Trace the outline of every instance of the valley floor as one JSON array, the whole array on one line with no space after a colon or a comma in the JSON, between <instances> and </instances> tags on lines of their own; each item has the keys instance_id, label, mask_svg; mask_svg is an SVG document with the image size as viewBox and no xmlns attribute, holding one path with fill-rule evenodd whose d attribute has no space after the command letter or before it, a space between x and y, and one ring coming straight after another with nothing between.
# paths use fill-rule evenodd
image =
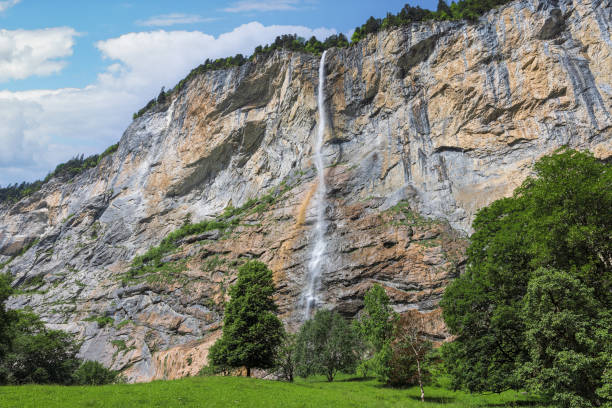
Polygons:
<instances>
[{"instance_id":1,"label":"valley floor","mask_svg":"<svg viewBox=\"0 0 612 408\"><path fill-rule=\"evenodd\" d=\"M450 391L444 388L426 387L426 401L424 405L419 401L419 388L397 389L384 387L374 380L362 380L345 377L328 384L323 378L299 379L293 384L282 382L236 377L196 377L170 381L158 381L150 383L113 385L94 387L41 386L37 385L0 387L0 408L108 407L158 407L162 408L181 407L332 407L485 407L522 406L544 407L529 397L515 392L482 395Z\"/></svg>"}]
</instances>

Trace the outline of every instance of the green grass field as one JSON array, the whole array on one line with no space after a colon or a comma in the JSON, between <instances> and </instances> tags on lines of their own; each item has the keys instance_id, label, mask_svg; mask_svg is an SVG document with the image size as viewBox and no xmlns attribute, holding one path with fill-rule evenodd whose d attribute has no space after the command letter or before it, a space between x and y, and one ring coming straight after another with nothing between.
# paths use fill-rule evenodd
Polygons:
<instances>
[{"instance_id":1,"label":"green grass field","mask_svg":"<svg viewBox=\"0 0 612 408\"><path fill-rule=\"evenodd\" d=\"M282 382L236 377L197 377L171 381L159 381L141 384L125 384L93 387L71 386L40 386L36 385L0 387L0 408L15 408L124 407L132 408L145 407L284 407L448 407L488 407L525 406L544 407L527 396L514 392L484 395L450 391L442 388L426 387L426 404L420 403L418 387L406 389L396 389L384 387L374 380L360 381L346 377L329 384L321 378L303 380L299 379L293 384Z\"/></svg>"}]
</instances>

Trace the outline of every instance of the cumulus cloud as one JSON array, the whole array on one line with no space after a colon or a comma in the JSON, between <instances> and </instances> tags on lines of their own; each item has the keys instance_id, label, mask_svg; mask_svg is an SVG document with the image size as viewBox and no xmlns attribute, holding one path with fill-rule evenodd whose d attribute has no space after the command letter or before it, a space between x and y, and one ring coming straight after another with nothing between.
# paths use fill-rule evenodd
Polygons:
<instances>
[{"instance_id":1,"label":"cumulus cloud","mask_svg":"<svg viewBox=\"0 0 612 408\"><path fill-rule=\"evenodd\" d=\"M157 94L162 86L171 87L207 58L217 58L239 53L250 54L255 46L272 42L277 35L294 33L306 38L314 35L321 39L338 32L333 29L322 28L312 29L301 26L263 25L253 21L216 37L197 31L170 31L160 30L147 32L131 33L96 43L103 57L109 64L94 83L83 88L23 91L19 92L0 91L0 111L7 107L6 113L0 115L4 128L0 135L0 185L23 180L32 180L42 177L59 162L64 161L79 153L91 154L101 152L109 145L117 141L131 120L131 115Z\"/></svg>"},{"instance_id":2,"label":"cumulus cloud","mask_svg":"<svg viewBox=\"0 0 612 408\"><path fill-rule=\"evenodd\" d=\"M73 54L74 37L79 34L73 29L68 27L59 27L36 30L0 30L0 83L12 79L22 79L32 76L43 76L57 73L65 67L66 61L62 59Z\"/></svg>"},{"instance_id":3,"label":"cumulus cloud","mask_svg":"<svg viewBox=\"0 0 612 408\"><path fill-rule=\"evenodd\" d=\"M3 12L8 9L14 6L20 2L22 0L9 0L5 1L0 1L0 12Z\"/></svg>"},{"instance_id":4,"label":"cumulus cloud","mask_svg":"<svg viewBox=\"0 0 612 408\"><path fill-rule=\"evenodd\" d=\"M239 26L231 32L222 34L216 38L210 35L197 31L169 31L161 30L150 32L130 33L105 41L101 41L96 44L106 59L119 61L99 76L99 83L107 87L129 88L153 93L163 85L173 85L207 57L213 59L241 53L247 55L258 45L272 42L276 36L286 33L294 33L307 38L313 35L323 38L336 33L334 29L319 28L314 30L303 26L289 26L277 25L265 26L257 22L253 22Z\"/></svg>"},{"instance_id":5,"label":"cumulus cloud","mask_svg":"<svg viewBox=\"0 0 612 408\"><path fill-rule=\"evenodd\" d=\"M254 12L277 11L282 11L297 10L298 8L299 0L283 0L261 1L251 1L245 0L233 3L229 7L222 9L223 11L236 13L237 12Z\"/></svg>"},{"instance_id":6,"label":"cumulus cloud","mask_svg":"<svg viewBox=\"0 0 612 408\"><path fill-rule=\"evenodd\" d=\"M145 26L168 26L190 24L209 22L217 20L216 18L205 18L201 16L192 14L174 13L169 14L165 14L151 17L145 20L140 20L136 22L138 25Z\"/></svg>"}]
</instances>

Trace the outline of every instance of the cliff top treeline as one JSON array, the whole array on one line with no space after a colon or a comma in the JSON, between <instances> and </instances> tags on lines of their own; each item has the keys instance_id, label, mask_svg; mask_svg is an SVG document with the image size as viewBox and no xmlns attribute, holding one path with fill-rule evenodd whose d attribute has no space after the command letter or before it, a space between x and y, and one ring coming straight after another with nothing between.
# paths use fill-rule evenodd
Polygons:
<instances>
[{"instance_id":1,"label":"cliff top treeline","mask_svg":"<svg viewBox=\"0 0 612 408\"><path fill-rule=\"evenodd\" d=\"M60 164L42 180L37 180L33 182L23 182L19 184L16 183L0 189L0 203L7 202L13 203L38 191L42 186L53 178L61 178L65 180L69 180L88 169L96 167L103 158L117 151L119 143L109 146L102 154L95 154L84 158L84 155L76 156L64 163Z\"/></svg>"},{"instance_id":2,"label":"cliff top treeline","mask_svg":"<svg viewBox=\"0 0 612 408\"><path fill-rule=\"evenodd\" d=\"M294 34L278 36L272 44L261 45L256 47L252 55L248 57L241 54L213 60L209 59L194 69L171 89L167 91L163 88L157 98L153 98L141 109L133 115L133 119L137 119L156 105L163 105L170 100L173 93L180 92L191 79L205 72L239 66L262 57L266 58L277 50L286 50L310 53L317 55L330 48L336 47L342 48L354 45L371 34L384 30L430 20L440 21L451 20L462 20L473 21L486 12L496 7L510 2L510 0L462 0L448 4L443 0L439 0L436 11L411 6L407 4L396 14L388 12L385 18L376 18L372 16L361 26L356 27L350 42L344 34L332 35L321 42L314 36L307 40Z\"/></svg>"}]
</instances>

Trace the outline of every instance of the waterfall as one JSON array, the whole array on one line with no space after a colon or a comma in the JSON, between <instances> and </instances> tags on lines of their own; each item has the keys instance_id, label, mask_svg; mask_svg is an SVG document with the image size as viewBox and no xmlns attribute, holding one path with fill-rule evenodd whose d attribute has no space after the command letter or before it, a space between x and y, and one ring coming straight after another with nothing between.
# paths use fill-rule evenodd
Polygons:
<instances>
[{"instance_id":1,"label":"waterfall","mask_svg":"<svg viewBox=\"0 0 612 408\"><path fill-rule=\"evenodd\" d=\"M314 198L316 217L316 221L314 229L314 244L312 247L310 260L308 266L307 285L303 294L304 312L304 321L309 318L312 310L317 304L317 293L319 286L323 263L324 263L326 246L325 238L326 224L325 218L326 202L326 187L324 173L323 157L321 151L324 140L324 133L326 128L325 99L324 91L325 75L325 71L324 67L326 51L324 51L321 58L319 66L318 89L318 128L314 154L314 162L317 173L317 189Z\"/></svg>"}]
</instances>

